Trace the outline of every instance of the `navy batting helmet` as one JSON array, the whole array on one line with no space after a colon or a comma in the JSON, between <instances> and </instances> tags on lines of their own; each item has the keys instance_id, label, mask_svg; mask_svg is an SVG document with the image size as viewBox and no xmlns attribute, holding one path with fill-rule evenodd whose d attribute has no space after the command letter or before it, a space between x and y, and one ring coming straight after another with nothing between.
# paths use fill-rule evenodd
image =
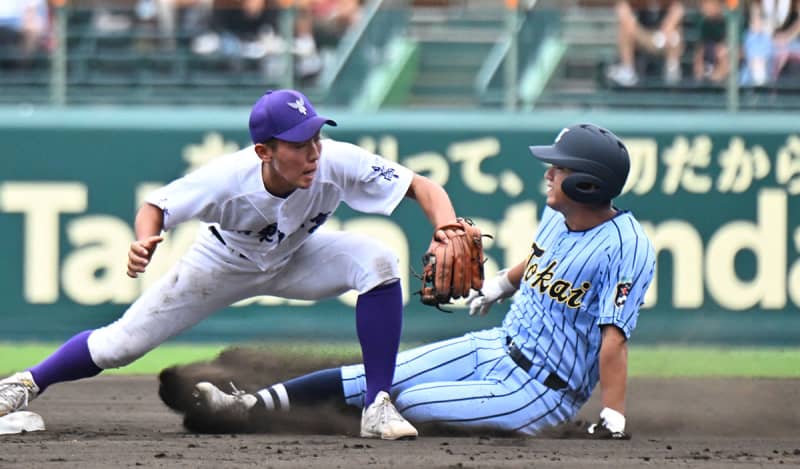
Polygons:
<instances>
[{"instance_id":1,"label":"navy batting helmet","mask_svg":"<svg viewBox=\"0 0 800 469\"><path fill-rule=\"evenodd\" d=\"M553 145L547 146L529 146L531 153L539 160L574 171L562 181L562 190L566 195L577 202L589 203L608 201L620 194L628 176L630 164L627 148L618 137L608 130L591 124L579 124L563 129L558 135Z\"/></svg>"}]
</instances>

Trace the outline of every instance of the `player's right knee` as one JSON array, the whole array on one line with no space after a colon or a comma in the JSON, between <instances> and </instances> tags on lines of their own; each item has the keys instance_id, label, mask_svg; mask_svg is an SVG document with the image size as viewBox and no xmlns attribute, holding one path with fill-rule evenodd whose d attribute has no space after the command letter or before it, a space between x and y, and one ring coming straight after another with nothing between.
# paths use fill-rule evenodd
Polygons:
<instances>
[{"instance_id":1,"label":"player's right knee","mask_svg":"<svg viewBox=\"0 0 800 469\"><path fill-rule=\"evenodd\" d=\"M137 343L129 337L120 337L116 335L112 335L109 331L103 328L95 331L90 335L88 342L89 351L92 359L97 366L102 369L110 369L117 368L128 365L144 355L149 349Z\"/></svg>"},{"instance_id":2,"label":"player's right knee","mask_svg":"<svg viewBox=\"0 0 800 469\"><path fill-rule=\"evenodd\" d=\"M399 262L396 254L387 248L382 246L371 251L371 256L369 260L369 264L376 275L381 284L385 284L390 282L393 280L400 278L399 266Z\"/></svg>"}]
</instances>

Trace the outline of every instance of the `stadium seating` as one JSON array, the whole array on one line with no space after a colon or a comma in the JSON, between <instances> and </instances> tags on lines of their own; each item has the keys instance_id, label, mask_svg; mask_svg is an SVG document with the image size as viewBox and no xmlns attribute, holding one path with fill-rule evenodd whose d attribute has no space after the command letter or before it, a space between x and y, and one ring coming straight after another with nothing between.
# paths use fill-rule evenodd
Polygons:
<instances>
[{"instance_id":1,"label":"stadium seating","mask_svg":"<svg viewBox=\"0 0 800 469\"><path fill-rule=\"evenodd\" d=\"M729 101L726 88L722 85L695 82L692 76L692 56L699 37L699 15L692 2L686 2L688 6L684 21L685 52L682 57L683 78L679 83L668 85L662 79L662 60L642 55L637 58L637 68L642 79L636 86L628 88L616 86L605 78L605 68L617 60L616 41L616 19L612 8L615 0L575 0L562 12L560 39L567 45L562 59L536 103L537 107L628 108L668 107L686 109L726 109ZM800 75L790 72L773 86L759 88L739 88L738 101L740 109L800 109Z\"/></svg>"},{"instance_id":2,"label":"stadium seating","mask_svg":"<svg viewBox=\"0 0 800 469\"><path fill-rule=\"evenodd\" d=\"M729 100L724 87L695 82L689 78L669 87L661 80L658 61L639 63L646 76L635 88L618 88L605 79L604 69L616 60L616 19L612 10L613 0L542 0L535 2L521 0L515 28L516 49L511 48L508 33L508 10L497 7L498 0L365 0L365 21L324 54L325 67L320 75L286 82L284 56L278 55L268 61L195 54L191 47L193 37L183 32L168 42L153 24L131 21L126 25L103 25L97 20L98 4L121 19L133 18L135 0L75 0L64 10L66 26L64 39L66 104L211 104L234 105L249 104L254 94L290 83L325 103L343 105L357 103L377 73L393 74L380 85L392 89L391 97L376 101L375 106L391 105L446 108L499 107L507 103L506 66L515 50L519 102L528 107L576 107L639 108L652 106L686 108L725 108ZM52 53L42 52L22 60L13 48L0 46L0 104L50 104L52 84L59 84ZM800 81L796 72L772 87L739 89L739 104L744 109L800 109ZM685 19L687 49L682 65L685 77L691 77L691 51L697 36L698 15L692 9ZM407 63L397 67L390 52L394 37L411 49Z\"/></svg>"}]
</instances>

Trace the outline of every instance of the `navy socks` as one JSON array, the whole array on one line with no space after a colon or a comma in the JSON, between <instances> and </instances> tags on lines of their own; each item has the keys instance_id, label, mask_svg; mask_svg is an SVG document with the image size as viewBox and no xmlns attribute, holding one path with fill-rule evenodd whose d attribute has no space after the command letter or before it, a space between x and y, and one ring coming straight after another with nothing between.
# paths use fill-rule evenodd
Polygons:
<instances>
[{"instance_id":1,"label":"navy socks","mask_svg":"<svg viewBox=\"0 0 800 469\"><path fill-rule=\"evenodd\" d=\"M311 406L331 402L343 403L344 390L341 378L341 368L331 368L314 372L262 389L256 394L261 404L268 410L287 410L293 406Z\"/></svg>"}]
</instances>

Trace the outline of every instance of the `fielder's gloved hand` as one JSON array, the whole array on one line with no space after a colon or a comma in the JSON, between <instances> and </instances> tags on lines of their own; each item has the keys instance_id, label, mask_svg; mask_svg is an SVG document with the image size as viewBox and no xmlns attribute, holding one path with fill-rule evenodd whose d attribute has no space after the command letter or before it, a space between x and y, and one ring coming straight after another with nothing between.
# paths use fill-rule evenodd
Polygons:
<instances>
[{"instance_id":1,"label":"fielder's gloved hand","mask_svg":"<svg viewBox=\"0 0 800 469\"><path fill-rule=\"evenodd\" d=\"M606 407L601 411L599 421L589 426L587 431L591 439L613 439L626 440L630 439L630 435L625 433L625 418L623 414L613 409Z\"/></svg>"},{"instance_id":2,"label":"fielder's gloved hand","mask_svg":"<svg viewBox=\"0 0 800 469\"><path fill-rule=\"evenodd\" d=\"M483 265L485 261L482 239L485 235L470 219L459 218L454 222L437 227L429 249L423 257L422 287L420 293L422 303L444 311L440 306L451 303L451 299L460 299L468 296L471 289L479 290L483 287L484 277ZM445 238L438 237L441 233Z\"/></svg>"},{"instance_id":3,"label":"fielder's gloved hand","mask_svg":"<svg viewBox=\"0 0 800 469\"><path fill-rule=\"evenodd\" d=\"M498 272L496 276L484 281L481 291L472 290L466 300L469 307L469 314L472 315L478 314L482 316L487 314L489 310L494 303L501 302L515 293L517 289L510 281L507 276L509 269L504 269Z\"/></svg>"}]
</instances>

